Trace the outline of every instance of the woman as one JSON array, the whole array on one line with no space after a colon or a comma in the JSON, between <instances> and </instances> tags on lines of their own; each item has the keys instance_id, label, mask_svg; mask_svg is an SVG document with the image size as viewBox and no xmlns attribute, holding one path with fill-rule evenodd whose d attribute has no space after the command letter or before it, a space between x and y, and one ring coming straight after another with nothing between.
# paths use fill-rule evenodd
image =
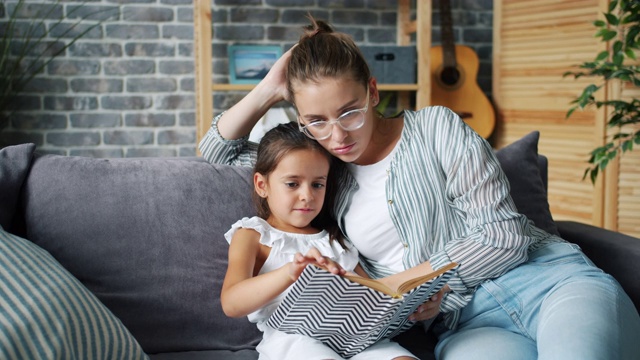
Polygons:
<instances>
[{"instance_id":1,"label":"woman","mask_svg":"<svg viewBox=\"0 0 640 360\"><path fill-rule=\"evenodd\" d=\"M199 147L209 162L248 165L255 160L254 145L247 142L246 137L260 117L272 106L283 99L293 103L297 111L300 130L317 141L333 155L346 163L335 208L335 215L346 237L359 251L363 267L373 277L381 277L417 266L427 272L453 261L460 264L458 275L449 282L444 300L425 303L422 313L411 315L420 320L429 319L437 313L436 305L445 314L435 355L441 359L634 359L640 354L640 318L631 301L614 279L593 265L577 247L536 227L525 216L518 214L510 197L508 182L488 144L451 111L442 107L428 107L415 112L406 110L395 118L385 118L373 111L379 100L377 85L357 47L347 35L335 32L325 23L314 20L297 44L279 60L261 83L236 105L216 118Z\"/></svg>"}]
</instances>

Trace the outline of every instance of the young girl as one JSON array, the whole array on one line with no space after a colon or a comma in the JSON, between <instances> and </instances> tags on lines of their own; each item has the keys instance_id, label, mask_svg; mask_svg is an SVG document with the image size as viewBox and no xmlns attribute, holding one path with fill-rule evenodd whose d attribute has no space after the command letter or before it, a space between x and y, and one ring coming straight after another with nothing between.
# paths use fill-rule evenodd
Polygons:
<instances>
[{"instance_id":1,"label":"young girl","mask_svg":"<svg viewBox=\"0 0 640 360\"><path fill-rule=\"evenodd\" d=\"M300 130L345 163L348 169L340 175L340 186L334 210L343 233L359 251L363 268L373 277L381 277L410 268L437 269L452 261L460 264L457 275L452 278L440 307L444 314L435 355L439 359L637 359L640 352L640 318L632 302L614 278L597 268L576 246L538 228L515 208L509 193L509 185L490 145L449 109L436 106L402 113L388 119L372 110L379 100L377 84L358 48L349 36L336 32L325 23L314 20L297 44L278 61L264 79L240 102L213 120L212 127L199 146L204 156L211 163L242 164L251 160L251 148L246 146L246 136L269 107L283 100L289 100L297 110ZM431 312L413 315L424 320Z\"/></svg>"},{"instance_id":2,"label":"young girl","mask_svg":"<svg viewBox=\"0 0 640 360\"><path fill-rule=\"evenodd\" d=\"M358 266L358 252L343 242L339 229L329 215L335 186L333 174L330 170L331 156L317 143L299 132L296 124L291 123L278 126L265 134L258 147L257 160L254 169L254 201L259 216L238 220L225 235L230 244L228 267L221 294L222 307L226 315L233 317L247 316L264 333L262 342L257 347L261 359L285 360L314 359L340 359L339 355L317 340L302 335L288 334L269 328L265 323L286 294L287 288L293 284L307 265L315 263L326 267L335 274L343 274L348 270L364 274ZM386 340L372 346L350 359L415 359L410 352L394 342Z\"/></svg>"}]
</instances>

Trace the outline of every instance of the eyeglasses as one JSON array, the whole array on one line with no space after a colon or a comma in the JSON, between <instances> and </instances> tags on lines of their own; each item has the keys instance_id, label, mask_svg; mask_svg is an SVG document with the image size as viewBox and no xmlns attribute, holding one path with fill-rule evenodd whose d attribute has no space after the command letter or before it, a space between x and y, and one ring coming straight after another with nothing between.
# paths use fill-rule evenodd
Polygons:
<instances>
[{"instance_id":1,"label":"eyeglasses","mask_svg":"<svg viewBox=\"0 0 640 360\"><path fill-rule=\"evenodd\" d=\"M369 89L367 86L367 93L366 97L367 101L365 107L348 111L339 116L337 119L329 121L319 120L312 120L306 125L302 126L299 115L298 120L299 130L312 139L319 140L325 140L331 136L334 124L336 124L346 131L353 131L362 127L365 122L365 115L368 110L369 100Z\"/></svg>"}]
</instances>

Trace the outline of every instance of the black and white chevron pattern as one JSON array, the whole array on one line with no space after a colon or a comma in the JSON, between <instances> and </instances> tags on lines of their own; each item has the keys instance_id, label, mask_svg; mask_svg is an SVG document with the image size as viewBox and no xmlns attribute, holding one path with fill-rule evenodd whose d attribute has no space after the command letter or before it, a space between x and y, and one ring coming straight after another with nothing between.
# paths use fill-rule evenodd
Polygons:
<instances>
[{"instance_id":1,"label":"black and white chevron pattern","mask_svg":"<svg viewBox=\"0 0 640 360\"><path fill-rule=\"evenodd\" d=\"M296 283L267 322L268 326L287 333L307 335L321 341L344 358L350 358L381 339L389 338L409 329L414 324L407 319L419 306L444 286L454 272L455 268L404 295L404 299L398 299L351 281L346 278L334 275L316 266L307 266Z\"/></svg>"}]
</instances>

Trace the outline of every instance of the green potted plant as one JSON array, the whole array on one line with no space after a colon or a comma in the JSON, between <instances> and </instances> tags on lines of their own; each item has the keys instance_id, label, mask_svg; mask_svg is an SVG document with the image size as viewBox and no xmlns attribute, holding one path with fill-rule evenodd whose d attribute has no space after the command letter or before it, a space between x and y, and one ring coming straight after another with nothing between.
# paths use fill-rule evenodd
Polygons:
<instances>
[{"instance_id":1,"label":"green potted plant","mask_svg":"<svg viewBox=\"0 0 640 360\"><path fill-rule=\"evenodd\" d=\"M19 96L33 79L44 70L49 63L57 57L64 54L67 49L91 30L100 25L99 21L93 21L81 28L77 27L96 13L91 13L80 15L71 23L65 22L65 17L54 15L61 9L63 0L36 3L25 0L10 1L0 0L0 6L5 14L4 18L0 17L0 130L8 126L10 117L15 108ZM34 16L27 18L21 13L30 6L34 6L38 8ZM68 15L75 16L82 7L83 3L69 10ZM52 32L57 35L51 37Z\"/></svg>"},{"instance_id":2,"label":"green potted plant","mask_svg":"<svg viewBox=\"0 0 640 360\"><path fill-rule=\"evenodd\" d=\"M568 111L566 117L570 117L575 110L594 106L598 108L604 107L608 113L607 127L616 129L613 135L607 139L607 143L592 150L588 161L590 165L585 171L583 179L588 176L594 184L600 171L604 170L609 163L624 152L632 150L634 145L640 145L640 100L635 98L627 100L619 99L597 100L594 94L607 86L610 81L619 81L624 86L640 87L640 65L637 58L637 53L640 49L640 3L636 0L611 0L603 20L598 20L593 23L597 30L595 36L599 38L604 42L609 42L608 50L600 52L593 61L585 62L578 66L580 70L565 72L565 76L572 75L576 78L586 76L599 78L599 82L585 87L580 95L572 102L573 106Z\"/></svg>"}]
</instances>

